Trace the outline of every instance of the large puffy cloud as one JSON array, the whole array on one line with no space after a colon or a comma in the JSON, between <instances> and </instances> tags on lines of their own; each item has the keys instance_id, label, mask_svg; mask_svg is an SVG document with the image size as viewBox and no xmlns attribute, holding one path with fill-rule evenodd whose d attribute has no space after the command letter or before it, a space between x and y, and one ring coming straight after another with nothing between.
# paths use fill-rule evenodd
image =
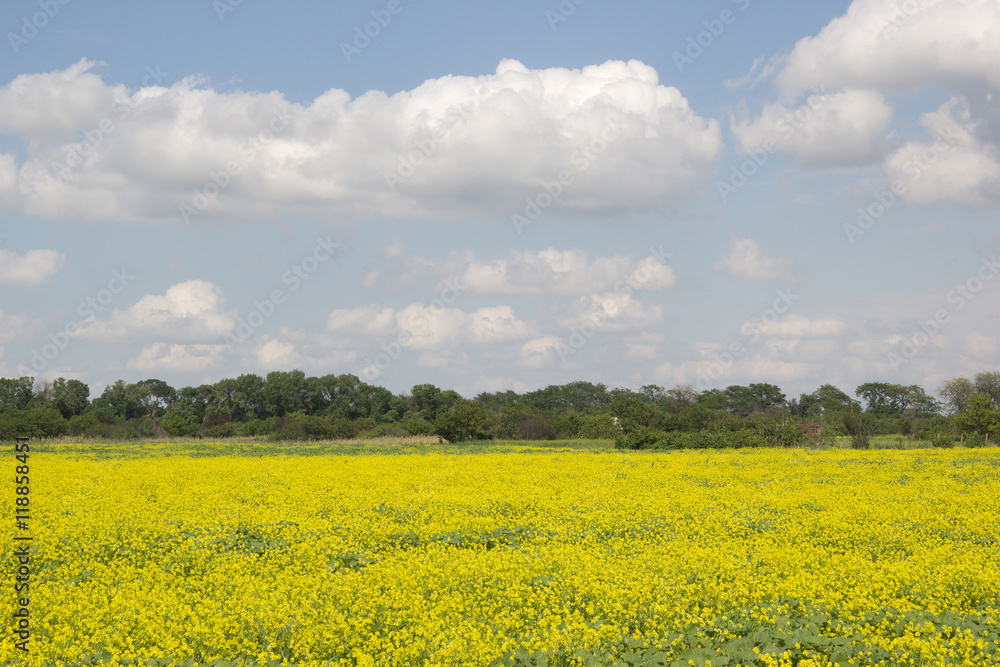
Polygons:
<instances>
[{"instance_id":1,"label":"large puffy cloud","mask_svg":"<svg viewBox=\"0 0 1000 667\"><path fill-rule=\"evenodd\" d=\"M929 82L952 84L959 80L1000 89L1000 3L990 0L855 0L844 15L832 20L818 35L800 40L788 56L777 81L786 91L799 92L815 85L825 84L828 88L853 87L903 89Z\"/></svg>"},{"instance_id":2,"label":"large puffy cloud","mask_svg":"<svg viewBox=\"0 0 1000 667\"><path fill-rule=\"evenodd\" d=\"M121 99L128 93L123 86L107 86L98 75L91 72L97 63L84 59L64 70L39 74L22 74L0 89L0 132L19 135L35 144L48 144L69 141L79 132L97 125L116 99Z\"/></svg>"},{"instance_id":3,"label":"large puffy cloud","mask_svg":"<svg viewBox=\"0 0 1000 667\"><path fill-rule=\"evenodd\" d=\"M675 288L676 277L671 267L660 261L668 257L655 249L660 258L652 254L641 258L630 255L599 256L591 260L587 251L580 249L561 250L550 248L540 251L512 251L508 256L493 260L479 260L470 252L454 252L444 261L436 262L414 257L405 263L393 285L411 287L415 284L432 283L451 280L457 290L488 294L585 294L627 289L657 291Z\"/></svg>"},{"instance_id":4,"label":"large puffy cloud","mask_svg":"<svg viewBox=\"0 0 1000 667\"><path fill-rule=\"evenodd\" d=\"M863 163L877 156L883 145L894 112L879 93L862 90L847 90L832 94L811 96L806 104L792 109L782 103L768 104L757 118L738 121L732 120L731 128L738 142L738 149L745 154L763 149L783 151L800 164Z\"/></svg>"},{"instance_id":5,"label":"large puffy cloud","mask_svg":"<svg viewBox=\"0 0 1000 667\"><path fill-rule=\"evenodd\" d=\"M741 239L733 235L731 239L731 251L715 268L720 271L729 273L734 276L758 281L770 282L793 283L803 279L805 272L793 257L773 257L765 256L759 244L752 238Z\"/></svg>"},{"instance_id":6,"label":"large puffy cloud","mask_svg":"<svg viewBox=\"0 0 1000 667\"><path fill-rule=\"evenodd\" d=\"M153 336L185 340L202 340L208 338L220 338L232 332L237 322L237 312L223 310L225 299L221 289L208 281L190 280L170 287L163 295L146 295L131 307L124 309L115 308L108 320L92 319L78 330L79 337L103 340L125 340Z\"/></svg>"},{"instance_id":7,"label":"large puffy cloud","mask_svg":"<svg viewBox=\"0 0 1000 667\"><path fill-rule=\"evenodd\" d=\"M640 208L686 198L696 191L720 155L722 145L718 122L697 116L677 89L659 85L656 70L638 61L613 61L576 70L560 69L530 70L518 62L505 59L491 76L445 76L393 95L373 90L353 100L342 90L332 89L305 106L289 104L280 93L217 92L191 77L169 87L153 86L134 91L107 85L92 71L95 64L84 60L63 72L21 76L0 90L0 130L29 140L28 157L18 165L12 186L11 155L0 155L0 203L38 215L71 219L156 220L204 220L214 213L232 216L265 214L290 205L331 207L344 214L434 215L474 211L509 216L526 208L525 199L556 194L550 208L578 212ZM557 182L562 171L568 174L563 186ZM85 138L70 144L68 135Z\"/></svg>"},{"instance_id":8,"label":"large puffy cloud","mask_svg":"<svg viewBox=\"0 0 1000 667\"><path fill-rule=\"evenodd\" d=\"M41 249L30 250L23 254L19 254L0 248L0 284L17 285L36 285L41 284L57 273L63 267L66 258L64 254L53 250Z\"/></svg>"},{"instance_id":9,"label":"large puffy cloud","mask_svg":"<svg viewBox=\"0 0 1000 667\"><path fill-rule=\"evenodd\" d=\"M831 98L815 133L810 132L808 123L783 138L780 131L774 138L799 163L862 163L878 156L892 113L880 94L887 91L905 91L932 84L947 88L954 96L941 110L924 116L922 123L929 131L929 138L903 138L898 149L883 164L888 176L910 186L919 178L920 186L909 187L904 197L912 203L955 202L974 207L990 206L1000 201L1000 115L994 98L1000 89L1000 5L993 0L854 0L844 15L834 19L816 35L800 40L788 55L774 63L782 69L775 79L785 101L767 106L758 119L731 124L743 151L758 148L775 133L770 129L788 112L787 105L817 87L838 91ZM949 140L951 149L934 164L920 164L944 128L957 130L958 140Z\"/></svg>"},{"instance_id":10,"label":"large puffy cloud","mask_svg":"<svg viewBox=\"0 0 1000 667\"><path fill-rule=\"evenodd\" d=\"M987 207L1000 201L1000 149L997 144L981 137L999 128L991 128L984 120L974 121L967 99L955 97L945 103L939 110L922 115L921 123L929 136L929 140L908 142L886 159L885 168L887 175L904 186L902 196L909 202L922 204L946 201L953 201L972 207Z\"/></svg>"}]
</instances>

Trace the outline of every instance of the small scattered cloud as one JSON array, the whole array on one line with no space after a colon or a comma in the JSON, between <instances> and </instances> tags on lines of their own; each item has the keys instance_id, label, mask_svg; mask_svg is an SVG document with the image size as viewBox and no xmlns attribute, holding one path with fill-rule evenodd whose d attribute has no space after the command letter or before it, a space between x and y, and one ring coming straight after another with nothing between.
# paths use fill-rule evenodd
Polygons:
<instances>
[{"instance_id":1,"label":"small scattered cloud","mask_svg":"<svg viewBox=\"0 0 1000 667\"><path fill-rule=\"evenodd\" d=\"M652 255L641 257L635 254L600 256L591 259L587 250L549 248L538 251L514 251L501 258L480 260L469 251L454 251L444 261L436 262L418 257L409 258L399 270L398 277L389 283L389 287L411 287L416 284L434 285L451 279L459 289L481 294L576 295L631 289L637 291L661 291L675 288L677 281L673 269Z\"/></svg>"},{"instance_id":2,"label":"small scattered cloud","mask_svg":"<svg viewBox=\"0 0 1000 667\"><path fill-rule=\"evenodd\" d=\"M183 344L154 343L143 348L137 356L129 360L126 365L126 369L148 373L193 373L211 370L219 367L227 350L227 345Z\"/></svg>"},{"instance_id":3,"label":"small scattered cloud","mask_svg":"<svg viewBox=\"0 0 1000 667\"><path fill-rule=\"evenodd\" d=\"M732 235L731 240L731 251L715 266L716 270L728 273L734 276L756 281L782 283L795 283L804 279L806 272L793 257L766 257L756 240L750 238L742 239Z\"/></svg>"},{"instance_id":4,"label":"small scattered cloud","mask_svg":"<svg viewBox=\"0 0 1000 667\"><path fill-rule=\"evenodd\" d=\"M62 253L51 250L43 249L30 250L21 255L17 253L0 248L0 284L12 285L31 286L43 284L62 269L66 261L66 256Z\"/></svg>"}]
</instances>

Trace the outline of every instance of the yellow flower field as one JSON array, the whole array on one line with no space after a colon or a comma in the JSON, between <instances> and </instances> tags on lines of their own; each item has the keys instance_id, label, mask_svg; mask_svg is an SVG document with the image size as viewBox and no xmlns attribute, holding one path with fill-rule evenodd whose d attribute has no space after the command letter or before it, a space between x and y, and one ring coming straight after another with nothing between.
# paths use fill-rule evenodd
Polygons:
<instances>
[{"instance_id":1,"label":"yellow flower field","mask_svg":"<svg viewBox=\"0 0 1000 667\"><path fill-rule=\"evenodd\" d=\"M602 664L697 665L1000 665L997 624L1000 601L1000 456L996 450L644 452L507 450L496 453L323 454L307 456L130 456L93 458L67 453L30 454L33 551L30 652L25 659L8 635L0 646L0 664L198 664L389 665ZM14 610L15 557L9 556L0 608L8 623ZM8 546L16 533L12 520L4 523Z\"/></svg>"}]
</instances>

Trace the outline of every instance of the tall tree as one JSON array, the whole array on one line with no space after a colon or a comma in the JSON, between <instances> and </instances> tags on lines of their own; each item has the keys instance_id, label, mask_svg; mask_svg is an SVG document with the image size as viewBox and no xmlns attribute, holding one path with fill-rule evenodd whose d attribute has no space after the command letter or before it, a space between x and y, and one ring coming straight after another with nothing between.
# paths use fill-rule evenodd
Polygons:
<instances>
[{"instance_id":1,"label":"tall tree","mask_svg":"<svg viewBox=\"0 0 1000 667\"><path fill-rule=\"evenodd\" d=\"M838 412L853 412L860 411L860 403L832 384L824 384L810 394L802 394L799 399L800 414L804 416L818 416Z\"/></svg>"},{"instance_id":2,"label":"tall tree","mask_svg":"<svg viewBox=\"0 0 1000 667\"><path fill-rule=\"evenodd\" d=\"M166 412L177 396L176 391L164 381L157 379L146 379L135 384L137 397L146 415L154 419Z\"/></svg>"},{"instance_id":3,"label":"tall tree","mask_svg":"<svg viewBox=\"0 0 1000 667\"><path fill-rule=\"evenodd\" d=\"M677 385L673 388L666 391L665 408L672 413L677 413L697 403L699 398L699 391L691 385Z\"/></svg>"},{"instance_id":4,"label":"tall tree","mask_svg":"<svg viewBox=\"0 0 1000 667\"><path fill-rule=\"evenodd\" d=\"M527 405L546 410L572 410L581 411L591 408L606 407L612 399L605 384L600 383L596 384L585 381L578 381L563 385L550 385L545 388L524 394L524 401Z\"/></svg>"},{"instance_id":5,"label":"tall tree","mask_svg":"<svg viewBox=\"0 0 1000 667\"><path fill-rule=\"evenodd\" d=\"M267 374L263 391L265 410L269 415L281 417L291 413L305 411L307 387L304 372L298 369L288 372L275 371Z\"/></svg>"},{"instance_id":6,"label":"tall tree","mask_svg":"<svg viewBox=\"0 0 1000 667\"><path fill-rule=\"evenodd\" d=\"M325 412L339 419L353 420L362 416L363 387L364 383L357 376L350 374L335 375L331 374L320 378L317 383L317 392L318 400L326 405Z\"/></svg>"},{"instance_id":7,"label":"tall tree","mask_svg":"<svg viewBox=\"0 0 1000 667\"><path fill-rule=\"evenodd\" d=\"M59 411L64 418L68 419L73 416L81 414L85 411L89 404L90 389L87 384L75 379L67 379L60 377L53 382L52 391L52 407Z\"/></svg>"},{"instance_id":8,"label":"tall tree","mask_svg":"<svg viewBox=\"0 0 1000 667\"><path fill-rule=\"evenodd\" d=\"M870 382L857 386L856 395L865 399L866 405L866 411L879 416L889 416L902 415L906 413L922 416L928 414L932 414L937 411L937 404L935 400L927 395L922 388L917 385L905 386L897 384L878 382Z\"/></svg>"},{"instance_id":9,"label":"tall tree","mask_svg":"<svg viewBox=\"0 0 1000 667\"><path fill-rule=\"evenodd\" d=\"M957 416L958 423L966 430L975 432L983 435L994 434L1000 429L1000 410L993 408L992 401L988 395L981 393L977 393L969 400L966 410Z\"/></svg>"},{"instance_id":10,"label":"tall tree","mask_svg":"<svg viewBox=\"0 0 1000 667\"><path fill-rule=\"evenodd\" d=\"M12 409L25 409L29 407L34 395L33 384L35 380L31 377L26 376L18 378L0 378L0 411Z\"/></svg>"},{"instance_id":11,"label":"tall tree","mask_svg":"<svg viewBox=\"0 0 1000 667\"><path fill-rule=\"evenodd\" d=\"M770 415L779 410L785 407L786 396L777 385L766 383L756 383L748 385L753 401L753 409L755 413L765 414Z\"/></svg>"},{"instance_id":12,"label":"tall tree","mask_svg":"<svg viewBox=\"0 0 1000 667\"><path fill-rule=\"evenodd\" d=\"M977 373L975 377L975 384L976 392L989 396L992 401L994 408L1000 408L1000 372L994 371L986 372Z\"/></svg>"},{"instance_id":13,"label":"tall tree","mask_svg":"<svg viewBox=\"0 0 1000 667\"><path fill-rule=\"evenodd\" d=\"M748 386L731 385L723 392L726 410L733 414L745 417L754 414L762 414L769 415L785 406L785 395L776 385L765 383L756 383Z\"/></svg>"},{"instance_id":14,"label":"tall tree","mask_svg":"<svg viewBox=\"0 0 1000 667\"><path fill-rule=\"evenodd\" d=\"M963 377L957 377L946 381L939 387L938 392L944 400L944 404L950 414L957 414L963 412L966 408L969 401L976 392L975 384L967 378Z\"/></svg>"},{"instance_id":15,"label":"tall tree","mask_svg":"<svg viewBox=\"0 0 1000 667\"><path fill-rule=\"evenodd\" d=\"M260 418L264 412L264 390L265 382L263 378L255 374L242 374L236 378L234 390L231 397L235 411L239 416L233 418L239 421Z\"/></svg>"},{"instance_id":16,"label":"tall tree","mask_svg":"<svg viewBox=\"0 0 1000 667\"><path fill-rule=\"evenodd\" d=\"M140 398L141 390L137 385L127 384L122 380L117 380L114 384L107 386L100 397L94 400L92 405L97 416L107 419L134 419L142 415L144 411Z\"/></svg>"},{"instance_id":17,"label":"tall tree","mask_svg":"<svg viewBox=\"0 0 1000 667\"><path fill-rule=\"evenodd\" d=\"M747 416L754 413L755 401L753 393L749 387L738 385L729 385L724 391L725 409L732 414L742 416Z\"/></svg>"},{"instance_id":18,"label":"tall tree","mask_svg":"<svg viewBox=\"0 0 1000 667\"><path fill-rule=\"evenodd\" d=\"M172 408L177 408L179 403L191 407L191 413L184 412L185 415L190 414L194 415L193 420L200 424L203 422L206 412L214 397L214 385L203 384L197 387L184 387L177 391L177 397Z\"/></svg>"},{"instance_id":19,"label":"tall tree","mask_svg":"<svg viewBox=\"0 0 1000 667\"><path fill-rule=\"evenodd\" d=\"M512 390L501 391L492 393L486 392L482 392L476 396L473 400L484 405L487 409L496 411L513 407L520 404L521 397Z\"/></svg>"},{"instance_id":20,"label":"tall tree","mask_svg":"<svg viewBox=\"0 0 1000 667\"><path fill-rule=\"evenodd\" d=\"M446 409L441 389L432 384L422 384L411 387L410 405L413 410L429 421L433 422L439 413Z\"/></svg>"}]
</instances>

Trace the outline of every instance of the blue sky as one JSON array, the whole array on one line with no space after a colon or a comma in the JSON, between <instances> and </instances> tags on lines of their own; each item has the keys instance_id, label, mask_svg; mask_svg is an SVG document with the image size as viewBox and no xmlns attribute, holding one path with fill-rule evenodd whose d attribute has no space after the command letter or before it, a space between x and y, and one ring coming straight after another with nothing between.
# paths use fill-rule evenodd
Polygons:
<instances>
[{"instance_id":1,"label":"blue sky","mask_svg":"<svg viewBox=\"0 0 1000 667\"><path fill-rule=\"evenodd\" d=\"M700 388L773 381L792 396L829 382L848 390L875 379L936 388L943 379L997 368L998 286L1000 146L1000 9L994 2L857 0L853 2L518 2L498 3L185 1L170 3L5 2L0 16L0 375L80 378L98 392L107 382L158 377L180 387L237 375L299 368L312 375L349 372L398 392L425 381L462 392L523 390L581 379L621 386L692 384Z\"/></svg>"}]
</instances>

